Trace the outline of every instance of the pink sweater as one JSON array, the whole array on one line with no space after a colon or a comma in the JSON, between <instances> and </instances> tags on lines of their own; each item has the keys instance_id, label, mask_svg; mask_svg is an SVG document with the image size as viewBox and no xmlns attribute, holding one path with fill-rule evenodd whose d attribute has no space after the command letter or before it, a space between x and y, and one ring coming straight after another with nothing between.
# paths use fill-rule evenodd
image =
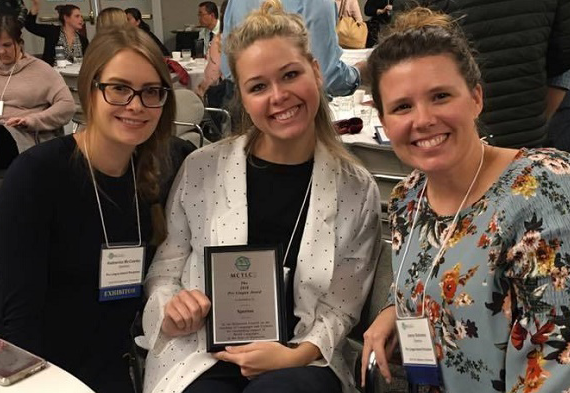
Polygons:
<instances>
[{"instance_id":1,"label":"pink sweater","mask_svg":"<svg viewBox=\"0 0 570 393\"><path fill-rule=\"evenodd\" d=\"M0 124L12 117L25 117L29 126L27 130L32 131L44 131L58 129L70 121L75 111L75 105L70 91L60 74L45 62L30 55L25 54L17 63L4 95L4 108L3 113L0 117ZM9 79L11 67L1 67L0 72L0 95L4 89Z\"/></svg>"},{"instance_id":2,"label":"pink sweater","mask_svg":"<svg viewBox=\"0 0 570 393\"><path fill-rule=\"evenodd\" d=\"M354 18L357 22L361 22L364 20L363 19L360 7L358 0L346 0L346 6L345 10L344 15L339 15L339 17L343 17L350 16ZM343 0L335 0L337 5L337 8L340 14L340 9L342 1Z\"/></svg>"}]
</instances>

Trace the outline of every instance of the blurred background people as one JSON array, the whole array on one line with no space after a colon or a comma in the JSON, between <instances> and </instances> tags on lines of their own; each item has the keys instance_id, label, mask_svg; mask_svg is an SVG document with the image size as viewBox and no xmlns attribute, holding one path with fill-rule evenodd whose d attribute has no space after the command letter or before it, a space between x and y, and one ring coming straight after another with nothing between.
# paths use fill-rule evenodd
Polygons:
<instances>
[{"instance_id":1,"label":"blurred background people","mask_svg":"<svg viewBox=\"0 0 570 393\"><path fill-rule=\"evenodd\" d=\"M352 94L361 83L361 70L364 74L365 68L364 64L354 67L346 64L340 60L342 49L338 44L338 37L336 31L337 16L334 3L330 0L282 0L283 7L287 12L296 13L301 15L308 30L310 38L311 52L318 61L324 80L325 92L332 96L344 96ZM228 34L243 22L250 12L260 7L264 0L235 0L229 2L224 18L224 29ZM231 75L225 54L222 54L222 72L225 79L231 80ZM231 96L233 92L228 92L227 96Z\"/></svg>"},{"instance_id":2,"label":"blurred background people","mask_svg":"<svg viewBox=\"0 0 570 393\"><path fill-rule=\"evenodd\" d=\"M220 32L220 24L218 8L214 2L210 1L206 1L199 4L198 12L199 24L202 27L199 33L199 39L203 40L203 48L204 54L207 52L210 45L215 36Z\"/></svg>"},{"instance_id":3,"label":"blurred background people","mask_svg":"<svg viewBox=\"0 0 570 393\"><path fill-rule=\"evenodd\" d=\"M410 382L432 384L435 392L561 392L568 388L569 377L566 356L570 347L569 311L570 303L570 242L570 155L554 149L500 148L482 142L478 132L478 117L485 105L480 71L460 26L448 15L422 7L397 15L392 27L380 35L379 43L369 58L373 98L386 134L399 160L416 170L394 188L389 205L389 219L392 231L392 262L394 274L394 287L387 305L364 335L363 371L368 363L368 356L373 350L382 375L389 380L388 360L398 340L396 320L402 321L401 346L412 359L420 350L428 356L431 347L435 367L419 368L410 363L408 378ZM409 326L420 326L425 323L425 330L417 329L429 340L419 346L408 336Z\"/></svg>"},{"instance_id":4,"label":"blurred background people","mask_svg":"<svg viewBox=\"0 0 570 393\"><path fill-rule=\"evenodd\" d=\"M19 153L36 144L53 138L63 133L62 127L70 121L75 111L75 105L71 94L59 73L46 63L24 52L21 25L14 17L2 15L0 21L0 169L5 169Z\"/></svg>"},{"instance_id":5,"label":"blurred background people","mask_svg":"<svg viewBox=\"0 0 570 393\"><path fill-rule=\"evenodd\" d=\"M4 15L5 16L13 16L17 19L19 23L24 24L28 11L23 1L21 0L4 0L0 2L0 16Z\"/></svg>"},{"instance_id":6,"label":"blurred background people","mask_svg":"<svg viewBox=\"0 0 570 393\"><path fill-rule=\"evenodd\" d=\"M350 17L354 18L358 22L362 22L363 18L358 0L346 0L346 4L343 16L339 14L339 18L342 17ZM343 0L335 0L338 12L340 12L341 6Z\"/></svg>"},{"instance_id":7,"label":"blurred background people","mask_svg":"<svg viewBox=\"0 0 570 393\"><path fill-rule=\"evenodd\" d=\"M129 24L126 13L122 9L115 7L109 7L102 10L97 17L96 24L96 30L98 34L102 29L114 27L120 27Z\"/></svg>"},{"instance_id":8,"label":"blurred background people","mask_svg":"<svg viewBox=\"0 0 570 393\"><path fill-rule=\"evenodd\" d=\"M32 5L25 21L25 28L33 34L37 35L44 38L44 47L42 59L49 64L53 65L55 61L55 50L56 46L62 46L65 53L66 59L72 62L74 58L82 58L88 46L88 40L84 35L79 33L84 28L84 22L79 7L72 4L59 5L55 7L59 17L60 25L42 24L38 24L36 20L39 10L39 0L32 0Z\"/></svg>"},{"instance_id":9,"label":"blurred background people","mask_svg":"<svg viewBox=\"0 0 570 393\"><path fill-rule=\"evenodd\" d=\"M393 0L367 0L364 7L364 11L365 15L371 18L367 20L368 34L366 46L367 48L371 48L376 45L378 35L381 29L390 23Z\"/></svg>"},{"instance_id":10,"label":"blurred background people","mask_svg":"<svg viewBox=\"0 0 570 393\"><path fill-rule=\"evenodd\" d=\"M548 145L564 151L570 152L570 94L568 93L570 90L570 70L563 74L548 81L551 89L557 89L561 98L556 98L553 103L551 110L552 112L550 120L548 124Z\"/></svg>"},{"instance_id":11,"label":"blurred background people","mask_svg":"<svg viewBox=\"0 0 570 393\"><path fill-rule=\"evenodd\" d=\"M131 345L129 329L142 304L138 283L125 291L114 291L100 286L100 277L109 277L106 254L112 246L119 253L130 251L129 267L144 276L156 247L166 235L165 219L162 204L181 160L169 158L175 105L170 75L159 49L145 32L128 25L117 29L109 28L97 33L83 61L78 81L81 104L88 121L85 131L55 139L30 149L19 156L10 167L0 190L0 337L43 357L74 375L98 393L132 393L128 360L125 356Z\"/></svg>"},{"instance_id":12,"label":"blurred background people","mask_svg":"<svg viewBox=\"0 0 570 393\"><path fill-rule=\"evenodd\" d=\"M544 145L547 140L547 103L553 99L549 96L555 95L560 99L555 88L549 88L547 79L559 76L570 68L570 2L566 0L517 0L501 2L482 0L397 0L394 5L396 11L420 4L448 13L458 20L468 39L472 41L477 52L477 61L481 68L484 85L485 106L479 120L486 126L481 135L493 136L488 140L494 145L506 147L535 147Z\"/></svg>"},{"instance_id":13,"label":"blurred background people","mask_svg":"<svg viewBox=\"0 0 570 393\"><path fill-rule=\"evenodd\" d=\"M155 36L151 30L149 25L142 19L142 15L139 9L135 8L127 8L124 12L126 13L127 19L129 23L135 26L140 28L148 34L153 40L161 50L161 51L165 57L171 56L168 50L160 40Z\"/></svg>"},{"instance_id":14,"label":"blurred background people","mask_svg":"<svg viewBox=\"0 0 570 393\"><path fill-rule=\"evenodd\" d=\"M219 85L222 78L221 67L222 45L221 47L223 30L223 18L227 5L228 1L225 0L220 7L220 26L219 33L215 35L208 49L207 56L207 62L204 73L204 79L197 87L195 91L200 97L204 98L206 91L211 87ZM219 99L213 99L217 102L212 102L213 106L217 107L221 107L223 97L219 97Z\"/></svg>"}]
</instances>

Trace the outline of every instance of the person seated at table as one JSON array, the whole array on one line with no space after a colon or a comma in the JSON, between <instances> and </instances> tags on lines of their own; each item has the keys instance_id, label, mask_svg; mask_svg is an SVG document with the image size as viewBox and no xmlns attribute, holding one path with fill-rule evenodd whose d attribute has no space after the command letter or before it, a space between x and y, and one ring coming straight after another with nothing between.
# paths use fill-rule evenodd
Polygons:
<instances>
[{"instance_id":1,"label":"person seated at table","mask_svg":"<svg viewBox=\"0 0 570 393\"><path fill-rule=\"evenodd\" d=\"M72 61L76 58L82 58L88 46L88 40L84 35L79 33L84 28L84 22L79 7L72 4L59 5L54 8L58 12L60 24L59 26L48 24L38 24L36 21L39 10L39 0L32 0L32 5L25 21L25 28L33 34L44 38L44 46L42 59L50 65L54 65L55 61L55 50L56 46L63 46L67 61Z\"/></svg>"},{"instance_id":2,"label":"person seated at table","mask_svg":"<svg viewBox=\"0 0 570 393\"><path fill-rule=\"evenodd\" d=\"M121 27L129 23L127 17L126 13L121 9L116 7L109 7L102 10L97 17L96 26L96 31L97 33L104 29L112 27Z\"/></svg>"},{"instance_id":3,"label":"person seated at table","mask_svg":"<svg viewBox=\"0 0 570 393\"><path fill-rule=\"evenodd\" d=\"M389 206L395 287L387 306L364 335L363 370L368 363L368 356L373 350L382 375L389 380L388 358L397 341L396 320L401 320L403 330L424 323L425 328L414 331L428 338L426 344L417 346L414 340L406 340L400 347L409 349L412 359L420 350L428 360L430 347L436 368L424 367L423 372L435 371L432 391L459 392L561 392L569 388L568 368L570 288L568 271L570 267L570 155L553 149L509 149L486 145L478 136L478 117L484 105L480 71L461 28L450 16L423 8L416 8L398 15L392 26L380 36L378 45L368 59L372 82L372 95L386 133L397 156L415 170L393 190ZM408 378L417 381L411 373Z\"/></svg>"},{"instance_id":4,"label":"person seated at table","mask_svg":"<svg viewBox=\"0 0 570 393\"><path fill-rule=\"evenodd\" d=\"M124 11L126 14L128 22L132 25L140 28L148 34L153 40L161 50L165 57L171 56L169 51L160 40L151 30L149 25L142 19L142 15L139 9L135 8L128 8Z\"/></svg>"},{"instance_id":5,"label":"person seated at table","mask_svg":"<svg viewBox=\"0 0 570 393\"><path fill-rule=\"evenodd\" d=\"M207 62L204 72L204 79L197 87L195 91L202 99L204 96L209 87L218 85L222 77L221 68L221 61L222 49L221 45L223 30L223 18L228 1L225 0L220 7L220 22L219 33L215 35L210 45L206 56Z\"/></svg>"},{"instance_id":6,"label":"person seated at table","mask_svg":"<svg viewBox=\"0 0 570 393\"><path fill-rule=\"evenodd\" d=\"M44 62L24 52L21 25L13 16L0 16L0 169L6 169L19 153L36 144L53 138L59 134L63 133L62 127L70 121L75 111L75 105L71 94L63 79L58 72Z\"/></svg>"},{"instance_id":7,"label":"person seated at table","mask_svg":"<svg viewBox=\"0 0 570 393\"><path fill-rule=\"evenodd\" d=\"M167 211L168 237L157 252L145 283L145 290L149 297L143 316L145 337L150 348L146 363L145 392L292 392L329 393L347 391L355 383L342 351L351 328L356 324L372 281L379 250L380 197L376 183L346 150L337 138L331 122L318 63L309 51L307 31L300 15L284 12L280 2L271 0L248 16L242 26L230 33L225 47L244 111L242 134L207 146L188 156L170 193ZM204 325L211 303L204 293L204 246L243 245L282 245L285 256L281 262L290 272L286 281L287 346L274 342L260 342L230 347L216 354L206 352L206 330Z\"/></svg>"},{"instance_id":8,"label":"person seated at table","mask_svg":"<svg viewBox=\"0 0 570 393\"><path fill-rule=\"evenodd\" d=\"M127 25L119 29L105 29L95 36L86 54L78 78L79 97L88 122L85 131L46 142L23 153L11 165L0 188L0 337L43 357L77 377L97 393L132 393L126 354L130 346L129 329L137 311L141 308L140 281L148 266L153 249L165 236L165 218L161 203L181 161L169 153L175 107L170 76L159 49L145 32ZM132 273L126 280L112 267L122 260Z\"/></svg>"}]
</instances>

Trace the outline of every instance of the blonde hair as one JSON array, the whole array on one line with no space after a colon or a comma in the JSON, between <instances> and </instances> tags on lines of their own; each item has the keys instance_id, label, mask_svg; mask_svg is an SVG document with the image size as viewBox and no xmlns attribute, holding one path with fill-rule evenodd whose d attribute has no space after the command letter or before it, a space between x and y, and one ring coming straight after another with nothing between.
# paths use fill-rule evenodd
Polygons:
<instances>
[{"instance_id":1,"label":"blonde hair","mask_svg":"<svg viewBox=\"0 0 570 393\"><path fill-rule=\"evenodd\" d=\"M121 9L116 7L109 7L102 10L97 17L96 24L96 32L99 33L103 29L114 27L124 27L124 25L128 24L127 14Z\"/></svg>"},{"instance_id":2,"label":"blonde hair","mask_svg":"<svg viewBox=\"0 0 570 393\"><path fill-rule=\"evenodd\" d=\"M238 134L245 134L249 136L245 151L250 154L261 131L257 129L241 103L239 87L239 76L236 70L236 63L243 51L259 40L275 38L285 38L301 52L302 56L312 63L314 58L309 49L309 41L308 32L300 15L285 12L280 0L268 0L263 3L260 9L249 14L243 23L229 34L224 50L227 56L230 69L236 85L236 94L234 102L239 108L240 118ZM338 158L343 162L355 165L360 165L356 160L346 149L342 143L332 123L326 97L322 89L320 89L320 98L315 120L316 137L330 152L334 156Z\"/></svg>"},{"instance_id":3,"label":"blonde hair","mask_svg":"<svg viewBox=\"0 0 570 393\"><path fill-rule=\"evenodd\" d=\"M93 115L93 105L92 100L95 87L94 82L98 78L106 64L120 52L126 50L132 51L140 55L148 61L158 73L163 86L173 89L169 71L163 59L161 51L149 35L140 29L127 25L120 28L112 27L97 33L88 47L78 78L78 89L81 106L87 118L88 130L90 124L96 123L97 119ZM136 148L136 165L137 185L142 198L153 205L152 210L153 232L154 232L153 243L159 244L166 236L166 225L163 212L158 203L160 191L160 175L170 170L169 149L169 139L172 134L172 124L175 113L175 104L174 95L169 92L156 129L150 137Z\"/></svg>"},{"instance_id":4,"label":"blonde hair","mask_svg":"<svg viewBox=\"0 0 570 393\"><path fill-rule=\"evenodd\" d=\"M468 87L473 90L481 81L481 73L474 57L474 52L459 25L449 15L422 7L416 7L397 15L392 25L381 32L376 47L368 58L368 69L371 76L372 86L372 96L379 113L383 115L382 101L379 89L379 82L383 74L395 65L407 60L421 57L447 54L451 56L455 62Z\"/></svg>"}]
</instances>

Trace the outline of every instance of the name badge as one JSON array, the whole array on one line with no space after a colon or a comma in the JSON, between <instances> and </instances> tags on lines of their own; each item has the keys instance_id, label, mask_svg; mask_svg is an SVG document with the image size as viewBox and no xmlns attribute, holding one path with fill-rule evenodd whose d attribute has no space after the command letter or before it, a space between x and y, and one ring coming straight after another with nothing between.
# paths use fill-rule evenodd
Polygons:
<instances>
[{"instance_id":1,"label":"name badge","mask_svg":"<svg viewBox=\"0 0 570 393\"><path fill-rule=\"evenodd\" d=\"M401 349L403 364L406 370L409 382L420 385L420 384L436 386L441 386L441 375L439 369L429 326L429 322L427 318L400 320L396 321Z\"/></svg>"},{"instance_id":2,"label":"name badge","mask_svg":"<svg viewBox=\"0 0 570 393\"><path fill-rule=\"evenodd\" d=\"M141 289L144 271L145 246L131 247L121 247L107 248L104 244L101 251L100 268L99 301L106 301L137 297L141 297Z\"/></svg>"},{"instance_id":3,"label":"name badge","mask_svg":"<svg viewBox=\"0 0 570 393\"><path fill-rule=\"evenodd\" d=\"M0 116L4 115L3 114L4 101L1 101L0 99Z\"/></svg>"}]
</instances>

